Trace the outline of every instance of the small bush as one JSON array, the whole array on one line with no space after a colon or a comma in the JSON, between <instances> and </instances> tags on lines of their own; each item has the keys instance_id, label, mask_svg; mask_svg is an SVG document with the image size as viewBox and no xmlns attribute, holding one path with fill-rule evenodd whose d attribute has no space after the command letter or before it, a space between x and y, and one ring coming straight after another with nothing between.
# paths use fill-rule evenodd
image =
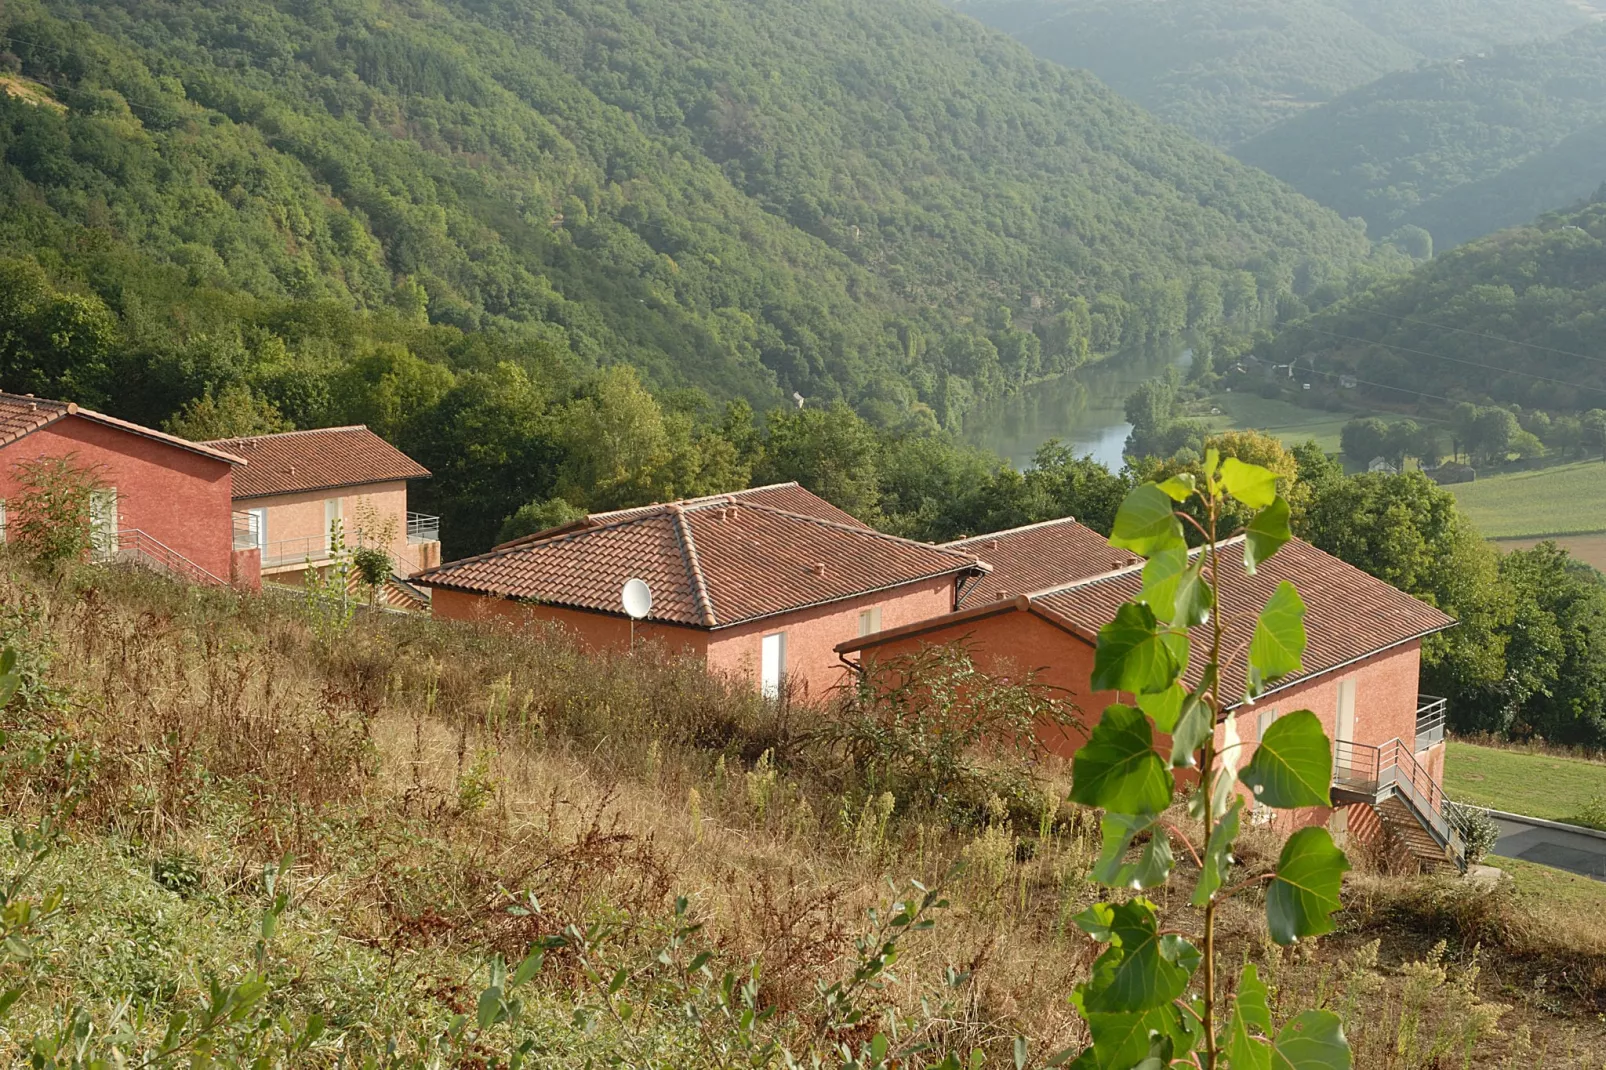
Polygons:
<instances>
[{"instance_id":1,"label":"small bush","mask_svg":"<svg viewBox=\"0 0 1606 1070\"><path fill-rule=\"evenodd\" d=\"M1469 865L1477 864L1494 848L1501 834L1498 826L1482 808L1452 802L1447 804L1447 813L1453 826L1462 838L1466 851L1466 858Z\"/></svg>"}]
</instances>

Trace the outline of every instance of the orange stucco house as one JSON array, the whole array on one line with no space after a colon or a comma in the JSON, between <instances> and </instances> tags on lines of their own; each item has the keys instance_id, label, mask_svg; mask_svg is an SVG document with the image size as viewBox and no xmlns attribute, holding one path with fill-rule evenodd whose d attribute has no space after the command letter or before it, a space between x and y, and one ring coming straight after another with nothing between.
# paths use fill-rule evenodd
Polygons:
<instances>
[{"instance_id":1,"label":"orange stucco house","mask_svg":"<svg viewBox=\"0 0 1606 1070\"><path fill-rule=\"evenodd\" d=\"M631 577L645 580L653 595L652 613L634 627L634 640L660 642L705 660L711 670L748 676L766 693L821 697L847 677L836 647L846 639L947 614L957 606L967 583L987 572L973 553L914 542L875 531L793 483L591 516L419 574L413 582L431 589L436 618L562 624L594 648L624 650L632 639L632 623L621 607L621 588Z\"/></svg>"},{"instance_id":2,"label":"orange stucco house","mask_svg":"<svg viewBox=\"0 0 1606 1070\"><path fill-rule=\"evenodd\" d=\"M1391 829L1424 861L1458 860L1459 840L1450 826L1442 793L1445 702L1417 693L1422 640L1456 623L1440 611L1300 540L1293 540L1249 578L1234 577L1219 612L1229 621L1227 650L1239 650L1222 673L1228 687L1243 687L1247 644L1255 616L1282 579L1294 581L1305 603L1308 640L1303 672L1279 680L1253 703L1233 702L1216 728L1216 745L1233 769L1247 762L1259 737L1279 714L1307 708L1320 718L1335 747L1335 809L1299 813L1297 823L1332 822L1366 837ZM949 547L976 550L993 568L950 613L840 643L837 651L865 671L924 645L966 642L984 666L997 674L1032 670L1041 681L1069 692L1090 725L1112 701L1133 702L1133 696L1090 692L1096 633L1142 590L1141 561L1109 547L1101 536L1068 520L969 539ZM1076 736L1050 744L1068 757L1086 738ZM1206 641L1204 628L1192 637L1197 647Z\"/></svg>"},{"instance_id":3,"label":"orange stucco house","mask_svg":"<svg viewBox=\"0 0 1606 1070\"><path fill-rule=\"evenodd\" d=\"M5 538L7 503L19 494L19 464L46 458L65 458L92 474L98 485L91 500L91 534L95 559L142 563L194 583L254 585L254 554L234 552L231 536L231 500L236 472L245 471L246 460L224 447L194 442L82 408L73 403L0 392L0 542Z\"/></svg>"},{"instance_id":4,"label":"orange stucco house","mask_svg":"<svg viewBox=\"0 0 1606 1070\"><path fill-rule=\"evenodd\" d=\"M249 463L234 481L232 535L236 547L258 549L263 576L296 583L308 569L322 569L332 561L332 532L338 522L348 548L369 544L386 552L398 577L395 587L406 594L401 578L440 563L439 518L408 512L408 481L430 477L430 472L366 427L359 425L236 438L212 442L211 446L245 458Z\"/></svg>"}]
</instances>

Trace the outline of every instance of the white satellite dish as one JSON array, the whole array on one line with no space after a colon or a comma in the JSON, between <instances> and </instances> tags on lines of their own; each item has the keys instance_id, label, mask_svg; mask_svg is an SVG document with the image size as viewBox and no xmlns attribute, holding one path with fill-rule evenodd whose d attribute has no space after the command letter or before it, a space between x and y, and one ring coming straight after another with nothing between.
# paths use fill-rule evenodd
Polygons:
<instances>
[{"instance_id":1,"label":"white satellite dish","mask_svg":"<svg viewBox=\"0 0 1606 1070\"><path fill-rule=\"evenodd\" d=\"M650 613L652 608L652 596L648 585L640 579L633 578L626 581L621 592L621 601L623 609L633 621L645 619Z\"/></svg>"}]
</instances>

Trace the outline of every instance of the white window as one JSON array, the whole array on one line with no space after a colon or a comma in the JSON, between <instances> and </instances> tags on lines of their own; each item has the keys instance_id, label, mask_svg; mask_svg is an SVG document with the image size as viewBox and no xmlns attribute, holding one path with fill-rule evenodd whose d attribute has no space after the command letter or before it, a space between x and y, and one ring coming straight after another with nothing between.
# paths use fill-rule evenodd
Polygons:
<instances>
[{"instance_id":1,"label":"white window","mask_svg":"<svg viewBox=\"0 0 1606 1070\"><path fill-rule=\"evenodd\" d=\"M4 500L0 498L0 543L6 542L6 504Z\"/></svg>"},{"instance_id":2,"label":"white window","mask_svg":"<svg viewBox=\"0 0 1606 1070\"><path fill-rule=\"evenodd\" d=\"M1278 717L1276 709L1267 709L1259 712L1257 719L1257 725L1256 742L1263 740L1268 730Z\"/></svg>"},{"instance_id":3,"label":"white window","mask_svg":"<svg viewBox=\"0 0 1606 1070\"><path fill-rule=\"evenodd\" d=\"M761 641L761 656L760 677L761 693L767 697L778 697L784 683L786 647L785 632L765 635Z\"/></svg>"},{"instance_id":4,"label":"white window","mask_svg":"<svg viewBox=\"0 0 1606 1070\"><path fill-rule=\"evenodd\" d=\"M340 520L342 515L342 499L338 498L325 499L324 538L324 546L326 553L333 549L333 533L336 522Z\"/></svg>"},{"instance_id":5,"label":"white window","mask_svg":"<svg viewBox=\"0 0 1606 1070\"><path fill-rule=\"evenodd\" d=\"M1266 709L1258 712L1256 722L1256 746L1263 740L1267 732L1279 716L1275 709ZM1274 816L1274 809L1255 800L1250 809L1251 824L1265 825L1270 823Z\"/></svg>"},{"instance_id":6,"label":"white window","mask_svg":"<svg viewBox=\"0 0 1606 1070\"><path fill-rule=\"evenodd\" d=\"M860 612L858 618L858 635L862 637L881 632L881 609L878 605Z\"/></svg>"},{"instance_id":7,"label":"white window","mask_svg":"<svg viewBox=\"0 0 1606 1070\"><path fill-rule=\"evenodd\" d=\"M1355 725L1356 681L1352 678L1339 681L1338 689L1337 740L1355 742Z\"/></svg>"},{"instance_id":8,"label":"white window","mask_svg":"<svg viewBox=\"0 0 1606 1070\"><path fill-rule=\"evenodd\" d=\"M268 543L267 530L267 510L264 506L248 510L251 520L251 528L254 533L256 546L261 554L265 555Z\"/></svg>"},{"instance_id":9,"label":"white window","mask_svg":"<svg viewBox=\"0 0 1606 1070\"><path fill-rule=\"evenodd\" d=\"M118 549L118 502L115 488L92 491L90 502L90 528L92 552L97 559L106 560L115 556Z\"/></svg>"}]
</instances>

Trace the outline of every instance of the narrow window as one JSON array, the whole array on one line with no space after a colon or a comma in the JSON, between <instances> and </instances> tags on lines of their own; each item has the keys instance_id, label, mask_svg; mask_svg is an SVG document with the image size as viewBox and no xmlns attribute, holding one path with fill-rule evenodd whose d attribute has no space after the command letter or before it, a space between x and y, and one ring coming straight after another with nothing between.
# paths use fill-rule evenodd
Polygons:
<instances>
[{"instance_id":1,"label":"narrow window","mask_svg":"<svg viewBox=\"0 0 1606 1070\"><path fill-rule=\"evenodd\" d=\"M785 633L776 633L762 637L761 642L761 668L760 675L761 693L766 697L778 697L781 692L785 674Z\"/></svg>"},{"instance_id":2,"label":"narrow window","mask_svg":"<svg viewBox=\"0 0 1606 1070\"><path fill-rule=\"evenodd\" d=\"M0 498L0 543L6 542L6 504L4 500Z\"/></svg>"},{"instance_id":3,"label":"narrow window","mask_svg":"<svg viewBox=\"0 0 1606 1070\"><path fill-rule=\"evenodd\" d=\"M342 509L342 500L338 498L325 499L324 544L325 553L331 552L333 548L333 535L335 523L341 519Z\"/></svg>"},{"instance_id":4,"label":"narrow window","mask_svg":"<svg viewBox=\"0 0 1606 1070\"><path fill-rule=\"evenodd\" d=\"M877 633L881 630L881 608L877 606L861 611L858 618L859 636L862 637Z\"/></svg>"},{"instance_id":5,"label":"narrow window","mask_svg":"<svg viewBox=\"0 0 1606 1070\"><path fill-rule=\"evenodd\" d=\"M115 556L118 549L118 521L117 494L115 488L93 490L90 502L91 538L92 552L98 560L106 560Z\"/></svg>"},{"instance_id":6,"label":"narrow window","mask_svg":"<svg viewBox=\"0 0 1606 1070\"><path fill-rule=\"evenodd\" d=\"M1257 744L1264 739L1266 733L1279 715L1275 709L1261 710L1257 716L1256 733L1256 740Z\"/></svg>"},{"instance_id":7,"label":"narrow window","mask_svg":"<svg viewBox=\"0 0 1606 1070\"><path fill-rule=\"evenodd\" d=\"M1339 681L1338 689L1337 740L1355 742L1355 729L1356 681L1352 678Z\"/></svg>"},{"instance_id":8,"label":"narrow window","mask_svg":"<svg viewBox=\"0 0 1606 1070\"><path fill-rule=\"evenodd\" d=\"M251 525L255 535L256 546L265 558L268 544L267 527L267 510L264 506L248 510L251 519Z\"/></svg>"}]
</instances>

